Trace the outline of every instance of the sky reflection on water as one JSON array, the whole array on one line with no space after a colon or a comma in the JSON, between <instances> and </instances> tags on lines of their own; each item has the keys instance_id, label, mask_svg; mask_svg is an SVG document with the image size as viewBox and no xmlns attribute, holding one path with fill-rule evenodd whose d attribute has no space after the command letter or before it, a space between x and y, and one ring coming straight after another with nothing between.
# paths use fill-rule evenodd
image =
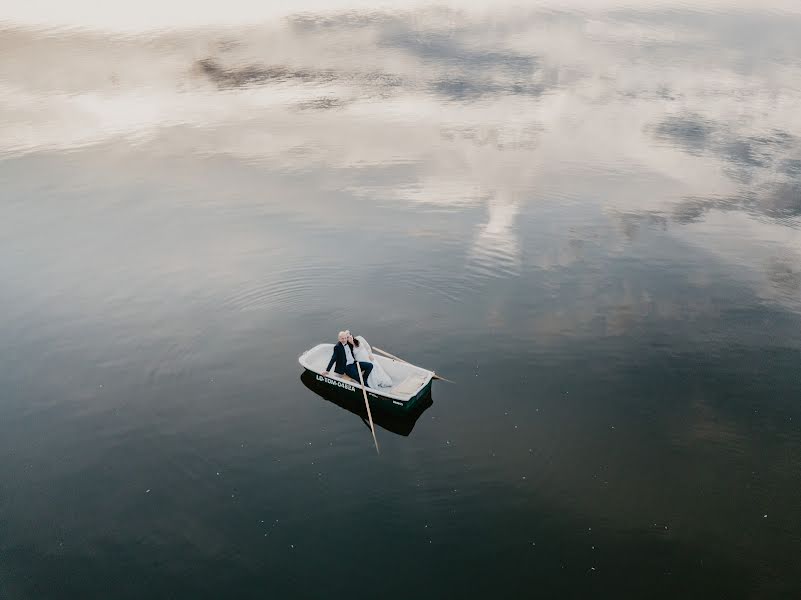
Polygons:
<instances>
[{"instance_id":1,"label":"sky reflection on water","mask_svg":"<svg viewBox=\"0 0 801 600\"><path fill-rule=\"evenodd\" d=\"M409 2L378 9L354 2L302 3L290 11L254 2L171 4L138 1L135 9L84 1L69 3L33 2L0 8L0 183L2 187L0 353L0 454L7 477L0 483L1 589L10 598L120 597L215 597L234 589L242 597L318 597L321 581L332 593L354 597L376 587L386 598L421 594L506 595L532 588L549 595L776 596L797 594L801 451L798 361L801 336L801 10L796 2L541 2L530 8L478 1L458 8ZM376 461L359 417L311 394L298 379L297 354L344 326L459 382L435 388L434 401L407 438L379 432L383 456ZM415 578L386 584L386 553L417 559ZM485 579L465 581L464 572L481 569ZM356 558L367 570L352 576Z\"/></svg>"},{"instance_id":2,"label":"sky reflection on water","mask_svg":"<svg viewBox=\"0 0 801 600\"><path fill-rule=\"evenodd\" d=\"M798 12L703 12L652 6L649 10L613 5L608 12L591 4L588 11L543 9L460 12L447 8L375 12L304 12L241 29L157 30L138 35L55 29L7 28L3 38L1 153L11 157L33 152L74 150L109 142L158 156L224 155L277 172L309 172L326 186L372 201L418 203L426 210L484 206L488 214L471 255L487 260L486 268L514 273L520 254L515 221L523 197L557 195L560 201L596 202L615 213L653 213L679 224L703 222L705 213L746 212L754 218L731 221L743 245L761 246L761 231L775 222L789 257L798 257L799 168L799 38L790 34L801 24ZM714 238L695 234L692 241L716 252ZM606 193L587 199L585 190L601 183ZM760 36L743 35L756 27Z\"/></svg>"}]
</instances>

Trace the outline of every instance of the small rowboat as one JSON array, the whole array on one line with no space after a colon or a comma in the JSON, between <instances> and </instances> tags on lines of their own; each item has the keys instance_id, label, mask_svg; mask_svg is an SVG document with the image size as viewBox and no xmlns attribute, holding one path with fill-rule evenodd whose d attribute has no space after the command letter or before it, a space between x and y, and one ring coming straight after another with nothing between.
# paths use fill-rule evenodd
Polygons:
<instances>
[{"instance_id":1,"label":"small rowboat","mask_svg":"<svg viewBox=\"0 0 801 600\"><path fill-rule=\"evenodd\" d=\"M434 372L413 365L374 354L376 362L380 364L395 384L390 388L365 388L371 404L391 412L402 414L413 412L418 405L430 395ZM332 356L334 344L324 342L308 350L299 357L299 364L314 375L316 382L330 386L332 390L344 394L362 397L362 385L345 375L339 375L331 370L326 377L323 373Z\"/></svg>"}]
</instances>

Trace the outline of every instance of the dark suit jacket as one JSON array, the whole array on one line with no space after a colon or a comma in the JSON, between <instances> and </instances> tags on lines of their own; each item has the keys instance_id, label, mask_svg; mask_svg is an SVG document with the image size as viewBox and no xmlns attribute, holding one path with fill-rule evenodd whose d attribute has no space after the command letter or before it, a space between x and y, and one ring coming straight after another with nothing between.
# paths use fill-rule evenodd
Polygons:
<instances>
[{"instance_id":1,"label":"dark suit jacket","mask_svg":"<svg viewBox=\"0 0 801 600\"><path fill-rule=\"evenodd\" d=\"M341 375L345 373L345 368L347 359L344 347L339 341L334 347L332 357L325 371L330 371L332 365L336 365L334 369L336 373ZM353 344L347 343L350 348L353 356Z\"/></svg>"}]
</instances>

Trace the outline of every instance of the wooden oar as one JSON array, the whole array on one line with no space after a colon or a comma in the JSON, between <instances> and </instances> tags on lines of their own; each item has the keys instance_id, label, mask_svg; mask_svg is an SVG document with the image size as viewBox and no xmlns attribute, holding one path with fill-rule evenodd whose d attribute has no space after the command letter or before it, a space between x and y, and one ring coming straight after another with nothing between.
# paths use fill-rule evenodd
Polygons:
<instances>
[{"instance_id":1,"label":"wooden oar","mask_svg":"<svg viewBox=\"0 0 801 600\"><path fill-rule=\"evenodd\" d=\"M373 346L372 348L373 350L382 354L388 357L399 361L408 364L412 364L406 361L379 348ZM456 383L439 375L439 374L434 373L433 378L451 383Z\"/></svg>"},{"instance_id":2,"label":"wooden oar","mask_svg":"<svg viewBox=\"0 0 801 600\"><path fill-rule=\"evenodd\" d=\"M370 426L376 449L377 453L380 454L379 448L376 437L375 430L372 418L368 399L366 391L366 387L363 379L363 375L358 361L355 361L356 367L362 387L362 390L364 398L369 421Z\"/></svg>"}]
</instances>

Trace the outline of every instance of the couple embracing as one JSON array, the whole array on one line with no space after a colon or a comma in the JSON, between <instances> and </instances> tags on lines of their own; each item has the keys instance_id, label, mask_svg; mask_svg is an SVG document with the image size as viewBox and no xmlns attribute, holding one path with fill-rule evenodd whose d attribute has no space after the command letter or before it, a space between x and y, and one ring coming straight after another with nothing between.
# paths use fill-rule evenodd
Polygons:
<instances>
[{"instance_id":1,"label":"couple embracing","mask_svg":"<svg viewBox=\"0 0 801 600\"><path fill-rule=\"evenodd\" d=\"M340 375L346 375L359 383L359 373L356 369L361 369L365 385L372 388L383 387L391 387L393 384L391 379L379 364L375 362L371 347L362 336L353 336L349 330L338 332L338 344L335 344L331 360L323 374L328 375L332 365L335 365L335 372Z\"/></svg>"}]
</instances>

